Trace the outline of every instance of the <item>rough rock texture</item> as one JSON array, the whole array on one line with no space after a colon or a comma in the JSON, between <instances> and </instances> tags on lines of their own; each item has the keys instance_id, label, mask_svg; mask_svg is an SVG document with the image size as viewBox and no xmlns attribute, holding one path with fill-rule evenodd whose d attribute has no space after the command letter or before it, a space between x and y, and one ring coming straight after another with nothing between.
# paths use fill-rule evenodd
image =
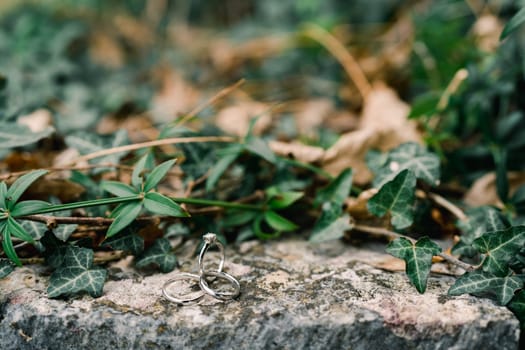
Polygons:
<instances>
[{"instance_id":1,"label":"rough rock texture","mask_svg":"<svg viewBox=\"0 0 525 350\"><path fill-rule=\"evenodd\" d=\"M519 323L508 310L488 300L469 296L447 297L446 292L454 278L442 275L431 275L427 293L421 296L408 282L404 273L387 272L376 267L393 261L377 249L350 247L338 241L316 246L300 240L265 243L249 242L227 250L226 271L239 278L243 292L236 302L219 302L207 297L197 304L178 307L161 296L161 285L177 272L146 275L130 269L122 262L113 266L102 297L95 299L85 296L67 300L50 300L46 296L47 271L43 267L31 266L20 268L0 282L0 349L129 349L133 348L194 349L495 349L518 349ZM194 247L186 246L179 255L184 270L195 270L190 252ZM211 252L206 257L208 264L218 256Z\"/></svg>"}]
</instances>

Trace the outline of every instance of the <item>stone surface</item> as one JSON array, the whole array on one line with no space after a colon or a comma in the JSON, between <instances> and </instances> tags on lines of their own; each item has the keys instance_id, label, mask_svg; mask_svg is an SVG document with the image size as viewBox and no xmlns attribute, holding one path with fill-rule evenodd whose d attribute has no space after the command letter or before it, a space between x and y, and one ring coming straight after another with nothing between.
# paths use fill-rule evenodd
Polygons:
<instances>
[{"instance_id":1,"label":"stone surface","mask_svg":"<svg viewBox=\"0 0 525 350\"><path fill-rule=\"evenodd\" d=\"M243 292L236 301L220 302L208 297L193 305L179 306L164 299L161 293L162 284L180 270L167 274L148 274L130 269L125 260L110 268L110 280L106 283L103 296L97 299L83 296L65 300L49 300L45 292L49 271L40 266L29 266L18 269L7 278L0 281L0 349L130 349L134 348L193 349L490 349L518 349L519 323L508 310L488 300L469 296L449 297L445 293L453 281L451 276L431 274L427 294L420 295L408 282L404 273L387 272L376 267L391 263L392 259L379 251L385 247L356 248L339 242L311 245L304 241L283 241L267 243L248 242L236 247L228 247L225 270L240 279ZM178 255L183 270L196 271L193 252L196 242L189 242ZM205 256L207 265L219 257L217 253L211 251Z\"/></svg>"}]
</instances>

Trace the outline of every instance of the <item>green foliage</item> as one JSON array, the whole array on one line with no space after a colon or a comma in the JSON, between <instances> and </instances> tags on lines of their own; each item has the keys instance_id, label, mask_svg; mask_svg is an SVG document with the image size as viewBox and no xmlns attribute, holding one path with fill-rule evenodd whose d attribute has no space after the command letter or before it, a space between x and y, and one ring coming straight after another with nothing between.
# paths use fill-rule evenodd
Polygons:
<instances>
[{"instance_id":1,"label":"green foliage","mask_svg":"<svg viewBox=\"0 0 525 350\"><path fill-rule=\"evenodd\" d=\"M525 21L525 8L523 8L517 13L508 21L503 30L500 36L500 40L504 40L506 38L513 32L519 28Z\"/></svg>"},{"instance_id":2,"label":"green foliage","mask_svg":"<svg viewBox=\"0 0 525 350\"><path fill-rule=\"evenodd\" d=\"M9 259L0 259L0 279L5 277L9 275L14 269L14 267L12 263Z\"/></svg>"},{"instance_id":3,"label":"green foliage","mask_svg":"<svg viewBox=\"0 0 525 350\"><path fill-rule=\"evenodd\" d=\"M24 146L32 144L42 139L50 136L55 130L51 127L47 127L43 130L38 132L32 132L27 126L11 122L0 122L0 148L11 148Z\"/></svg>"},{"instance_id":4,"label":"green foliage","mask_svg":"<svg viewBox=\"0 0 525 350\"><path fill-rule=\"evenodd\" d=\"M324 188L317 191L314 201L314 204L321 207L321 215L314 225L309 241L318 242L336 239L343 237L345 231L351 229L350 218L348 215L343 213L343 205L350 192L352 184L352 173L351 169L345 169Z\"/></svg>"},{"instance_id":5,"label":"green foliage","mask_svg":"<svg viewBox=\"0 0 525 350\"><path fill-rule=\"evenodd\" d=\"M482 265L484 271L495 274L496 276L505 277L509 271L509 265L516 257L519 252L525 245L525 226L514 226L507 229L498 231L488 232L473 241L473 246L478 249L479 252L485 255Z\"/></svg>"},{"instance_id":6,"label":"green foliage","mask_svg":"<svg viewBox=\"0 0 525 350\"><path fill-rule=\"evenodd\" d=\"M113 236L122 230L133 222L138 216L142 209L142 205L141 201L137 200L132 202L122 204L117 207L112 213L112 217L114 220L108 229L106 235L108 238Z\"/></svg>"},{"instance_id":7,"label":"green foliage","mask_svg":"<svg viewBox=\"0 0 525 350\"><path fill-rule=\"evenodd\" d=\"M18 178L9 188L6 193L5 198L6 209L12 210L20 197L30 185L40 177L46 174L48 172L45 170L36 170Z\"/></svg>"},{"instance_id":8,"label":"green foliage","mask_svg":"<svg viewBox=\"0 0 525 350\"><path fill-rule=\"evenodd\" d=\"M107 148L122 146L129 143L126 130L118 130L115 134L103 137L98 135L84 132L80 132L72 133L65 137L65 141L68 146L79 151L80 154L83 155L101 151ZM118 153L97 158L89 162L96 163L104 163L117 164L125 154L123 153Z\"/></svg>"},{"instance_id":9,"label":"green foliage","mask_svg":"<svg viewBox=\"0 0 525 350\"><path fill-rule=\"evenodd\" d=\"M160 270L165 273L169 272L173 270L177 264L177 260L175 255L171 252L171 248L170 244L168 240L164 238L159 238L147 249L141 255L137 257L136 264L137 267L142 268L148 266L152 264L159 266Z\"/></svg>"},{"instance_id":10,"label":"green foliage","mask_svg":"<svg viewBox=\"0 0 525 350\"><path fill-rule=\"evenodd\" d=\"M61 266L54 271L50 278L47 293L50 298L54 298L65 295L66 296L76 294L80 292L86 292L93 297L101 296L104 283L107 273L104 269L93 267L93 251L89 249L69 246L65 252Z\"/></svg>"},{"instance_id":11,"label":"green foliage","mask_svg":"<svg viewBox=\"0 0 525 350\"><path fill-rule=\"evenodd\" d=\"M448 295L459 295L467 293L475 294L484 293L489 293L493 294L501 305L505 305L509 303L514 296L514 293L518 290L524 288L525 276L521 275L517 275L501 277L488 272L478 270L467 273L458 278L452 287L448 291Z\"/></svg>"},{"instance_id":12,"label":"green foliage","mask_svg":"<svg viewBox=\"0 0 525 350\"><path fill-rule=\"evenodd\" d=\"M129 228L116 235L105 240L102 245L110 247L116 250L129 251L134 255L138 255L143 252L144 248L144 239L140 236L136 234L132 228Z\"/></svg>"},{"instance_id":13,"label":"green foliage","mask_svg":"<svg viewBox=\"0 0 525 350\"><path fill-rule=\"evenodd\" d=\"M432 257L440 253L442 248L433 242L427 237L423 237L414 243L405 238L401 237L389 243L386 249L388 253L405 261L406 265L406 272L409 279L420 293L424 293L426 289L428 277L432 263Z\"/></svg>"},{"instance_id":14,"label":"green foliage","mask_svg":"<svg viewBox=\"0 0 525 350\"><path fill-rule=\"evenodd\" d=\"M375 215L381 217L390 212L392 225L399 229L405 228L411 225L413 221L413 209L415 194L416 178L411 170L406 169L396 175L394 179L384 184L378 192L369 200L367 205L370 212Z\"/></svg>"},{"instance_id":15,"label":"green foliage","mask_svg":"<svg viewBox=\"0 0 525 350\"><path fill-rule=\"evenodd\" d=\"M508 307L516 316L519 320L521 325L521 328L524 329L525 327L525 290L521 290L516 294L508 305Z\"/></svg>"},{"instance_id":16,"label":"green foliage","mask_svg":"<svg viewBox=\"0 0 525 350\"><path fill-rule=\"evenodd\" d=\"M477 248L473 246L473 241L478 238L486 232L503 230L509 227L510 225L500 211L492 207L484 206L467 210L467 220L458 222L457 226L462 232L461 240L454 246L452 251L453 253L468 257L475 257L478 253Z\"/></svg>"},{"instance_id":17,"label":"green foliage","mask_svg":"<svg viewBox=\"0 0 525 350\"><path fill-rule=\"evenodd\" d=\"M378 188L382 187L385 183L391 180L402 171L407 169L412 171L416 178L424 181L430 185L434 186L438 184L440 179L440 161L437 155L427 150L420 145L415 143L405 143L390 151L383 164L379 167L375 166L374 187Z\"/></svg>"}]
</instances>

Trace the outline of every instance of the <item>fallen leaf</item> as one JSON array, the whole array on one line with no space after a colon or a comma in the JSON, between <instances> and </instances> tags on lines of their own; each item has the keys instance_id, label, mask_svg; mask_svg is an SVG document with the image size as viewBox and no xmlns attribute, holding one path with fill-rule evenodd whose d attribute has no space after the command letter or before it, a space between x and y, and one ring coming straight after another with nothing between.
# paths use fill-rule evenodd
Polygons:
<instances>
[{"instance_id":1,"label":"fallen leaf","mask_svg":"<svg viewBox=\"0 0 525 350\"><path fill-rule=\"evenodd\" d=\"M52 115L50 111L46 109L40 108L42 109L38 109L31 113L18 118L18 123L26 126L32 131L30 132L36 133L44 131L47 127L51 126L52 120Z\"/></svg>"},{"instance_id":2,"label":"fallen leaf","mask_svg":"<svg viewBox=\"0 0 525 350\"><path fill-rule=\"evenodd\" d=\"M384 152L406 142L411 142L423 143L417 127L416 123L407 119L410 108L405 102L401 101L394 91L381 83L377 83L365 101L358 130L343 134L333 146L328 149L323 160L323 168L332 174L337 174L345 168L350 167L354 169L354 180L356 184L362 185L371 181L372 175L365 163L365 155L371 149L378 149Z\"/></svg>"},{"instance_id":3,"label":"fallen leaf","mask_svg":"<svg viewBox=\"0 0 525 350\"><path fill-rule=\"evenodd\" d=\"M272 151L277 155L294 159L302 162L309 163L315 163L320 161L323 157L325 153L324 149L320 147L311 146L295 142L290 143L272 140L273 141L269 141L269 146Z\"/></svg>"},{"instance_id":4,"label":"fallen leaf","mask_svg":"<svg viewBox=\"0 0 525 350\"><path fill-rule=\"evenodd\" d=\"M300 134L312 137L316 136L319 128L335 110L335 106L332 100L333 99L323 98L309 100L296 104L294 115L297 128Z\"/></svg>"},{"instance_id":5,"label":"fallen leaf","mask_svg":"<svg viewBox=\"0 0 525 350\"><path fill-rule=\"evenodd\" d=\"M500 40L500 36L503 30L503 25L499 19L495 16L491 14L484 14L478 18L474 25L472 29L477 44L480 49L486 52L494 53L499 46Z\"/></svg>"},{"instance_id":6,"label":"fallen leaf","mask_svg":"<svg viewBox=\"0 0 525 350\"><path fill-rule=\"evenodd\" d=\"M161 90L153 99L151 113L154 121L162 123L171 122L178 116L186 113L191 110L197 105L200 95L199 91L183 78L181 74L171 69L162 69L158 72L161 77Z\"/></svg>"},{"instance_id":7,"label":"fallen leaf","mask_svg":"<svg viewBox=\"0 0 525 350\"><path fill-rule=\"evenodd\" d=\"M485 205L494 205L499 207L503 207L503 204L498 197L496 187L496 176L494 172L483 175L474 182L464 197L465 204L475 207ZM515 192L518 187L525 184L525 172L508 172L509 190L510 197Z\"/></svg>"},{"instance_id":8,"label":"fallen leaf","mask_svg":"<svg viewBox=\"0 0 525 350\"><path fill-rule=\"evenodd\" d=\"M89 52L90 58L95 62L103 66L110 68L118 68L122 66L125 60L124 53L122 49L114 37L102 31L99 31L92 34L90 39Z\"/></svg>"},{"instance_id":9,"label":"fallen leaf","mask_svg":"<svg viewBox=\"0 0 525 350\"><path fill-rule=\"evenodd\" d=\"M253 135L260 135L265 130L270 127L272 120L269 106L260 102L250 101L241 101L234 105L226 107L219 111L216 118L216 125L227 133L241 137L247 134L250 122L253 118L258 118L253 128Z\"/></svg>"},{"instance_id":10,"label":"fallen leaf","mask_svg":"<svg viewBox=\"0 0 525 350\"><path fill-rule=\"evenodd\" d=\"M355 197L349 197L345 202L348 213L355 219L367 219L373 217L368 210L367 205L369 199L375 195L379 191L375 188L370 188L370 189L363 191L359 194L357 198Z\"/></svg>"}]
</instances>

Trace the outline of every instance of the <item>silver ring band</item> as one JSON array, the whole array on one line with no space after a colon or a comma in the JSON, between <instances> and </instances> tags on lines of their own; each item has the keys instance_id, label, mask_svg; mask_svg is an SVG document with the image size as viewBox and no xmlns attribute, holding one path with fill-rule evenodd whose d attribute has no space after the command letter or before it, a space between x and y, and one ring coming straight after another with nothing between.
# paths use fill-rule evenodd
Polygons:
<instances>
[{"instance_id":1,"label":"silver ring band","mask_svg":"<svg viewBox=\"0 0 525 350\"><path fill-rule=\"evenodd\" d=\"M169 300L178 304L186 304L200 300L204 296L205 292L201 290L201 293L196 296L197 297L183 299L179 296L174 296L168 293L167 289L169 286L177 281L187 279L191 279L200 281L201 277L195 274L185 272L181 272L173 278L169 280L163 285L162 290L163 295Z\"/></svg>"},{"instance_id":2,"label":"silver ring band","mask_svg":"<svg viewBox=\"0 0 525 350\"><path fill-rule=\"evenodd\" d=\"M203 263L204 256L209 248L214 245L218 247L221 255L219 265L217 269L217 273L221 273L223 269L225 260L225 252L223 244L219 241L214 233L208 233L203 236L204 244L201 250L198 258L199 272L200 275L209 274L205 271Z\"/></svg>"},{"instance_id":3,"label":"silver ring band","mask_svg":"<svg viewBox=\"0 0 525 350\"><path fill-rule=\"evenodd\" d=\"M211 271L212 272L206 272L200 275L199 281L199 285L203 291L204 291L215 298L221 300L230 300L236 298L240 293L240 285L237 279L228 273ZM223 279L228 280L232 285L235 291L231 292L219 292L209 287L208 283L206 279L207 276L211 276L215 277L219 279Z\"/></svg>"}]
</instances>

